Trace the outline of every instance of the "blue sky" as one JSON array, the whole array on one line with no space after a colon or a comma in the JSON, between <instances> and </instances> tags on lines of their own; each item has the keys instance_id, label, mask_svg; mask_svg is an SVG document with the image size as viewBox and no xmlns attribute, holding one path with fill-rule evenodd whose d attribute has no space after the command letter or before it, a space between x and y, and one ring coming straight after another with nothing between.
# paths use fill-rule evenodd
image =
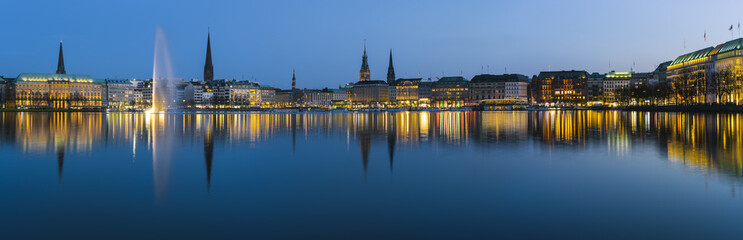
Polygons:
<instances>
[{"instance_id":1,"label":"blue sky","mask_svg":"<svg viewBox=\"0 0 743 240\"><path fill-rule=\"evenodd\" d=\"M283 88L290 87L292 68L297 70L298 88L336 87L341 84L358 80L363 43L366 38L372 79L385 79L389 50L393 49L397 77L431 77L462 74L469 79L489 66L490 73L518 73L531 76L552 66L552 70L586 70L590 72L629 71L635 62L634 71L651 71L660 63L697 49L722 43L731 39L730 25L735 23L734 36L738 38L737 23L743 20L743 1L643 1L637 0L615 1L360 1L141 1L31 1L5 0L0 3L3 35L0 62L0 74L11 78L22 72L55 72L58 42L63 39L67 73L89 74L96 78L151 78L155 26L161 26L166 33L176 75L185 79L202 78L207 28L211 29L215 78L254 79L261 83ZM707 42L702 38L706 29Z\"/></svg>"}]
</instances>

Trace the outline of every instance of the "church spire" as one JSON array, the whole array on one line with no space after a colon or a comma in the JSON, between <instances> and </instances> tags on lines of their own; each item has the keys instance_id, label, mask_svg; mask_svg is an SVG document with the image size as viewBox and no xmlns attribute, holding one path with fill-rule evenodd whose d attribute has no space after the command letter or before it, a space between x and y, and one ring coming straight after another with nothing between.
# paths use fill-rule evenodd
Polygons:
<instances>
[{"instance_id":1,"label":"church spire","mask_svg":"<svg viewBox=\"0 0 743 240\"><path fill-rule=\"evenodd\" d=\"M296 82L295 71L293 68L292 84L292 90L295 90L296 88Z\"/></svg>"},{"instance_id":2,"label":"church spire","mask_svg":"<svg viewBox=\"0 0 743 240\"><path fill-rule=\"evenodd\" d=\"M213 69L211 53L210 42L210 32L208 32L207 46L206 53L206 57L204 69L204 79L205 81L209 81L214 79Z\"/></svg>"},{"instance_id":3,"label":"church spire","mask_svg":"<svg viewBox=\"0 0 743 240\"><path fill-rule=\"evenodd\" d=\"M58 60L58 64L56 72L56 74L66 74L66 70L65 70L63 54L62 42L60 40L59 53Z\"/></svg>"},{"instance_id":4,"label":"church spire","mask_svg":"<svg viewBox=\"0 0 743 240\"><path fill-rule=\"evenodd\" d=\"M364 41L364 50L362 58L362 63L360 73L360 81L369 81L370 79L370 73L367 59L366 50L366 44Z\"/></svg>"},{"instance_id":5,"label":"church spire","mask_svg":"<svg viewBox=\"0 0 743 240\"><path fill-rule=\"evenodd\" d=\"M392 49L390 49L390 53L389 64L387 75L387 81L390 85L391 84L395 81L395 74L393 65L392 54Z\"/></svg>"}]
</instances>

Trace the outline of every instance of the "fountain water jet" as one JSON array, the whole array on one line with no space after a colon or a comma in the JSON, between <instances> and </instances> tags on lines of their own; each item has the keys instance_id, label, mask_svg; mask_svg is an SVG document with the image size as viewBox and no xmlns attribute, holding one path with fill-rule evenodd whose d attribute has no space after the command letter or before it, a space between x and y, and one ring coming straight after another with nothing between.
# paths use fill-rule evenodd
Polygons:
<instances>
[{"instance_id":1,"label":"fountain water jet","mask_svg":"<svg viewBox=\"0 0 743 240\"><path fill-rule=\"evenodd\" d=\"M152 107L149 112L159 113L167 110L175 104L175 79L170 56L166 38L162 28L156 26L154 45L153 73L152 82Z\"/></svg>"}]
</instances>

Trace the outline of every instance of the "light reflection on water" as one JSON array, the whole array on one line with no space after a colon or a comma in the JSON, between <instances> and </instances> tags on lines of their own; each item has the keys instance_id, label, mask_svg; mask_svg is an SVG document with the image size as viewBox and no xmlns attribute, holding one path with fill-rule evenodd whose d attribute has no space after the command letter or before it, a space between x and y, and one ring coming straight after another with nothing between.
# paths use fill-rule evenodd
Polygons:
<instances>
[{"instance_id":1,"label":"light reflection on water","mask_svg":"<svg viewBox=\"0 0 743 240\"><path fill-rule=\"evenodd\" d=\"M173 114L29 113L0 113L0 143L5 155L37 161L52 155L56 162L56 172L41 175L53 174L59 185L64 186L67 178L80 179L83 175L71 175L69 161L108 161L87 156L110 155L112 159L124 159L134 164L151 161L151 201L157 205L167 205L181 194L179 188L198 189L210 196L215 187L237 187L247 181L254 187L266 187L258 179L293 178L275 170L249 175L230 175L224 172L244 167L234 159L244 159L262 169L284 169L301 172L287 163L290 158L317 162L316 166L329 166L332 159L346 159L358 167L337 166L318 170L308 162L296 163L334 180L317 182L330 192L345 188L333 185L338 181L369 186L383 174L395 176L393 182L419 189L438 185L434 183L422 183L410 177L437 179L436 175L419 176L415 171L438 172L443 180L447 175L446 169L432 170L438 159L462 162L460 167L448 167L458 174L484 171L486 175L505 178L509 174L535 174L526 169L531 164L542 164L540 157L549 160L547 164L534 167L544 174L559 167L572 166L565 174L570 175L572 170L585 179L586 172L564 160L576 155L599 159L644 161L667 176L676 174L670 167L653 165L666 161L703 177L707 182L710 174L728 179L718 183L723 188L729 188L734 198L739 199L740 181L743 176L743 135L741 114L705 114L598 111L548 111L544 112L428 112L360 113L260 114ZM496 166L513 168L515 172L507 174L496 170L478 169L472 165L479 158L496 162ZM439 183L438 191L446 192L469 187L456 184L451 180ZM184 186L184 177L201 179L205 187ZM200 174L182 170L186 164L195 160L202 162L188 168L199 168ZM478 185L488 188L499 186L497 182L478 181ZM19 187L7 181L0 189L6 192ZM23 168L13 169L9 157L1 165L9 165L5 171L23 171ZM213 198L225 199L243 197L236 192ZM362 183L348 178L347 172L364 177ZM340 206L312 205L331 212ZM439 207L451 207L440 200L428 199ZM415 195L416 190L408 189L407 198L426 197ZM522 190L535 193L558 190L550 189ZM619 174L610 170L592 170L598 173ZM543 179L532 176L532 181L550 181L547 176ZM391 194L381 187L375 191L380 194ZM285 187L289 191L300 191L298 186ZM380 168L379 159L385 159L385 169ZM627 189L640 187L626 182ZM409 165L415 161L419 171ZM411 226L412 233L421 230ZM258 174L273 174L269 178ZM658 195L658 200L670 197ZM631 169L629 174L642 169ZM592 178L598 181L608 181L600 178Z\"/></svg>"}]
</instances>

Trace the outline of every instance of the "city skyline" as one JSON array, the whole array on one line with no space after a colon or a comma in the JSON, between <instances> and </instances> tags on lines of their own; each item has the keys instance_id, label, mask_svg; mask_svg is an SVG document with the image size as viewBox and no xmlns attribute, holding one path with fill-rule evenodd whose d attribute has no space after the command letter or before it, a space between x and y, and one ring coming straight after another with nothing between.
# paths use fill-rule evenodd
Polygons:
<instances>
[{"instance_id":1,"label":"city skyline","mask_svg":"<svg viewBox=\"0 0 743 240\"><path fill-rule=\"evenodd\" d=\"M389 49L395 49L397 77L437 77L461 75L469 77L485 72L496 74L517 73L531 76L547 70L582 70L590 72L629 71L643 72L651 71L659 64L689 52L721 43L739 35L737 27L729 32L727 26L740 22L733 11L725 9L709 18L696 19L673 16L691 14L701 6L727 5L725 0L710 4L692 3L662 17L678 22L671 24L649 21L653 9L661 12L664 2L642 4L638 2L599 4L605 11L619 14L632 9L636 19L626 19L609 14L584 11L598 5L588 2L575 1L558 5L563 8L571 7L580 12L579 16L564 16L549 7L551 3L501 3L470 2L446 9L447 3L379 3L364 5L353 3L320 3L316 13L303 12L303 3L283 4L218 3L214 4L187 2L177 8L161 2L147 9L136 8L137 3L92 4L90 14L101 17L101 21L90 21L74 14L64 15L57 21L20 21L20 9L30 6L26 3L12 1L6 4L9 31L22 35L39 34L38 38L8 38L7 57L0 60L0 75L11 78L22 72L54 72L54 60L49 53L61 38L67 51L67 69L70 73L89 74L98 78L151 78L154 27L161 25L168 36L177 76L188 79L203 77L205 33L215 34L213 54L216 79L232 79L251 80L281 88L290 88L290 71L295 68L300 76L297 88L314 88L331 87L355 81L361 52L366 39L372 80L385 80ZM125 18L131 22L110 17L104 9L129 12L134 16L162 10L161 16L146 20ZM248 9L256 10L257 14L246 18L260 18L246 25L240 17L215 14L228 10L233 13ZM69 4L53 3L33 8L42 13L88 3L81 1ZM183 18L180 13L190 13L202 10L208 20ZM524 17L510 26L502 26L510 17ZM579 21L604 16L606 21ZM550 20L560 24L555 27L543 26ZM448 11L459 14L457 19L443 14ZM487 10L507 9L489 16ZM291 20L281 19L289 15L297 17ZM430 17L425 9L433 10Z\"/></svg>"}]
</instances>

